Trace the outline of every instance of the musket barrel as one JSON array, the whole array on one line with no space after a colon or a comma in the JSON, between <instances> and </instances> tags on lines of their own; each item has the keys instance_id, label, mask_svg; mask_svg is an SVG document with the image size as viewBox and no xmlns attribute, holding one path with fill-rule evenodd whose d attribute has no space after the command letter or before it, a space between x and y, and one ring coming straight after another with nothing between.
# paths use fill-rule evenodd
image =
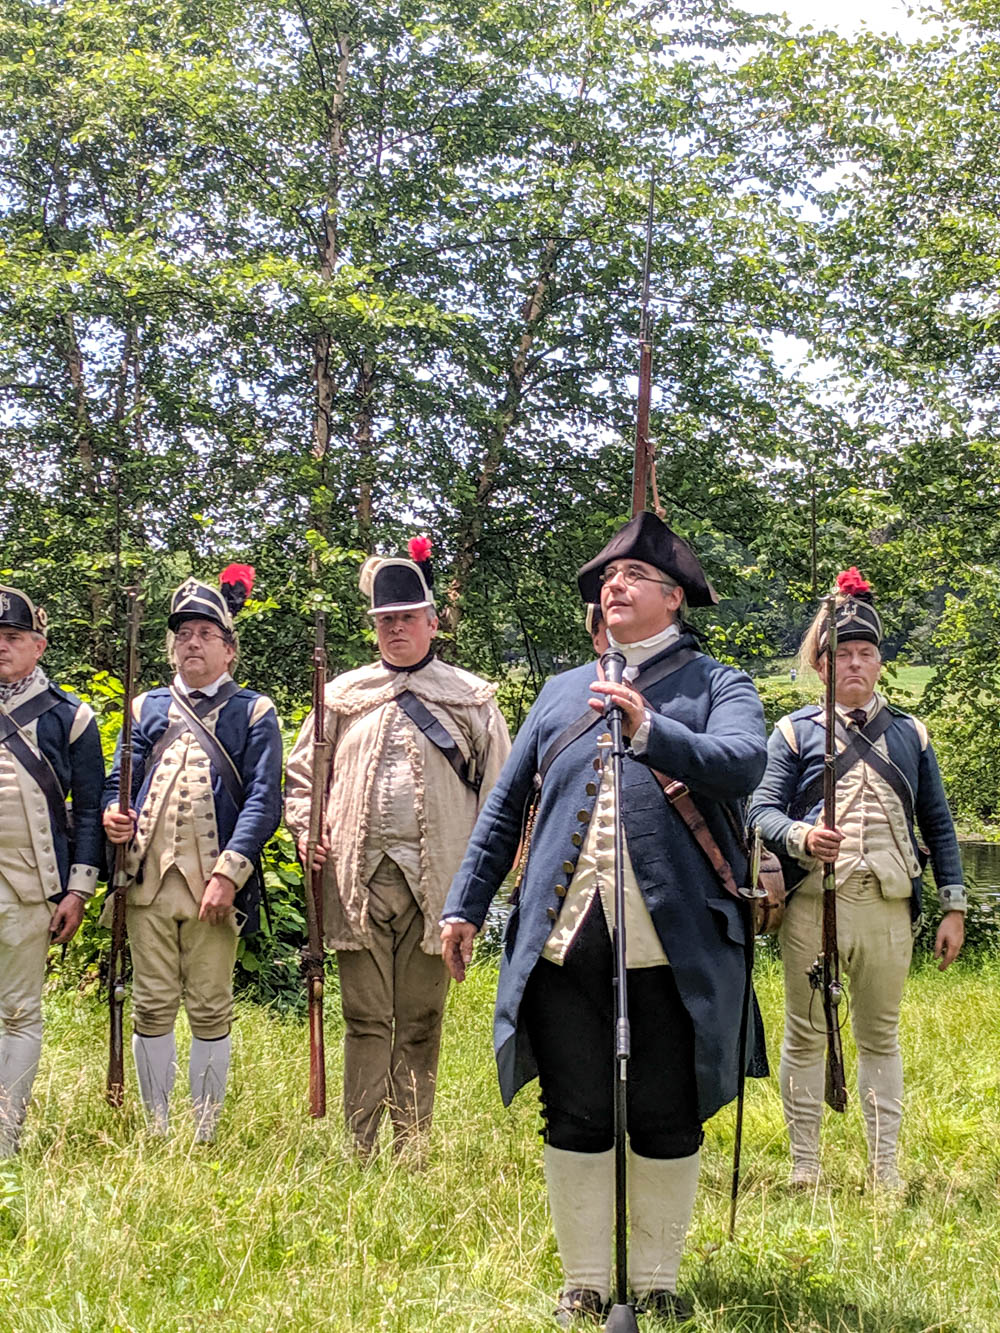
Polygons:
<instances>
[{"instance_id":1,"label":"musket barrel","mask_svg":"<svg viewBox=\"0 0 1000 1333\"><path fill-rule=\"evenodd\" d=\"M838 1008L843 994L840 972L836 906L836 860L824 862L823 873L822 960L822 997L827 1039L827 1055L825 1085L825 1099L833 1110L845 1111L847 1099ZM836 828L836 659L837 649L836 598L832 594L827 600L826 692L825 704L824 823L827 828Z\"/></svg>"},{"instance_id":2,"label":"musket barrel","mask_svg":"<svg viewBox=\"0 0 1000 1333\"><path fill-rule=\"evenodd\" d=\"M114 1107L121 1106L124 1094L124 1051L123 1014L125 995L124 973L126 934L126 912L128 843L116 844L111 891L113 895L111 948L108 977L109 1009L109 1054L106 1084L106 1100ZM123 706L123 717L119 757L119 780L118 803L120 813L127 814L131 806L132 768L132 707L135 684L140 607L137 587L125 589L129 601Z\"/></svg>"},{"instance_id":3,"label":"musket barrel","mask_svg":"<svg viewBox=\"0 0 1000 1333\"><path fill-rule=\"evenodd\" d=\"M310 1054L309 1104L311 1117L322 1118L326 1113L325 1051L323 1021L324 959L323 902L323 867L315 862L316 850L321 841L326 802L331 744L326 731L325 687L326 683L325 615L317 610L315 617L315 638L313 664L313 744L310 813L304 876L304 896L307 926L307 944L303 959L308 1002Z\"/></svg>"},{"instance_id":4,"label":"musket barrel","mask_svg":"<svg viewBox=\"0 0 1000 1333\"><path fill-rule=\"evenodd\" d=\"M632 517L645 509L652 462L649 434L652 370L652 318L649 306L650 280L655 194L655 174L650 180L641 304L639 340L640 347L636 430L633 467L632 498Z\"/></svg>"}]
</instances>

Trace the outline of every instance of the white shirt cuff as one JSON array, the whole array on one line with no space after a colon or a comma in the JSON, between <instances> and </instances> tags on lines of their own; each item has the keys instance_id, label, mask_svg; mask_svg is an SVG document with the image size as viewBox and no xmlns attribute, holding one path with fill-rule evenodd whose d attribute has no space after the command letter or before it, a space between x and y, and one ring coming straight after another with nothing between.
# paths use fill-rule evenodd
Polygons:
<instances>
[{"instance_id":1,"label":"white shirt cuff","mask_svg":"<svg viewBox=\"0 0 1000 1333\"><path fill-rule=\"evenodd\" d=\"M97 871L95 867L76 862L71 867L66 888L66 892L72 892L87 900L94 895L97 885Z\"/></svg>"}]
</instances>

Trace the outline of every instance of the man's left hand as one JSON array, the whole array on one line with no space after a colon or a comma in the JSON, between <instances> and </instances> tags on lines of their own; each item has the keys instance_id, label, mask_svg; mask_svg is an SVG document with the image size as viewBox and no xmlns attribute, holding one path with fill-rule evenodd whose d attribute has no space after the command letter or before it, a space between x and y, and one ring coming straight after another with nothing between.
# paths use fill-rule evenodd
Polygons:
<instances>
[{"instance_id":1,"label":"man's left hand","mask_svg":"<svg viewBox=\"0 0 1000 1333\"><path fill-rule=\"evenodd\" d=\"M199 911L199 920L211 925L221 925L230 917L236 893L236 885L232 880L222 874L213 874L205 887Z\"/></svg>"},{"instance_id":2,"label":"man's left hand","mask_svg":"<svg viewBox=\"0 0 1000 1333\"><path fill-rule=\"evenodd\" d=\"M72 938L81 924L85 909L85 902L77 893L68 892L56 907L51 919L49 929L53 944L64 944Z\"/></svg>"},{"instance_id":3,"label":"man's left hand","mask_svg":"<svg viewBox=\"0 0 1000 1333\"><path fill-rule=\"evenodd\" d=\"M957 911L951 911L944 914L936 935L934 957L940 959L939 970L944 971L957 957L964 942L964 913Z\"/></svg>"},{"instance_id":4,"label":"man's left hand","mask_svg":"<svg viewBox=\"0 0 1000 1333\"><path fill-rule=\"evenodd\" d=\"M633 737L645 719L645 705L641 695L629 685L624 682L616 683L605 681L597 681L591 687L592 692L603 697L589 699L590 706L599 712L603 711L607 701L612 701L620 706L624 715L623 730L629 735Z\"/></svg>"}]
</instances>

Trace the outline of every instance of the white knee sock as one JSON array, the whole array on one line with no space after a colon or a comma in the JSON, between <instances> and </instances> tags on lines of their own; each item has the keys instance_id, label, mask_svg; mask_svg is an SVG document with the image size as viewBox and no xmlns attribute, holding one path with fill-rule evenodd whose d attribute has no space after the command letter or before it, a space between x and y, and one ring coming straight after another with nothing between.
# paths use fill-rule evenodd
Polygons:
<instances>
[{"instance_id":1,"label":"white knee sock","mask_svg":"<svg viewBox=\"0 0 1000 1333\"><path fill-rule=\"evenodd\" d=\"M132 1046L140 1092L148 1123L155 1134L162 1135L167 1134L169 1119L169 1097L174 1085L177 1069L177 1057L174 1031L155 1037L146 1037L134 1032Z\"/></svg>"},{"instance_id":2,"label":"white knee sock","mask_svg":"<svg viewBox=\"0 0 1000 1333\"><path fill-rule=\"evenodd\" d=\"M824 1100L825 1067L822 1059L813 1065L803 1068L792 1065L787 1059L782 1058L779 1075L784 1112L789 1135L793 1167L804 1175L818 1175L820 1167L819 1154L820 1132Z\"/></svg>"},{"instance_id":3,"label":"white knee sock","mask_svg":"<svg viewBox=\"0 0 1000 1333\"><path fill-rule=\"evenodd\" d=\"M630 1227L629 1276L633 1291L641 1298L653 1291L665 1290L676 1292L677 1275L696 1195L700 1163L700 1151L679 1159L653 1159L639 1156L630 1150L628 1156L628 1186Z\"/></svg>"},{"instance_id":4,"label":"white knee sock","mask_svg":"<svg viewBox=\"0 0 1000 1333\"><path fill-rule=\"evenodd\" d=\"M228 1033L225 1037L215 1040L192 1039L189 1066L190 1087L194 1110L197 1142L211 1142L214 1138L225 1094L231 1057L231 1039Z\"/></svg>"},{"instance_id":5,"label":"white knee sock","mask_svg":"<svg viewBox=\"0 0 1000 1333\"><path fill-rule=\"evenodd\" d=\"M892 1174L895 1170L898 1137L902 1118L903 1086L902 1060L898 1053L888 1056L874 1056L858 1052L858 1092L865 1123L870 1168L878 1175L884 1173Z\"/></svg>"},{"instance_id":6,"label":"white knee sock","mask_svg":"<svg viewBox=\"0 0 1000 1333\"><path fill-rule=\"evenodd\" d=\"M597 1292L603 1301L609 1296L614 1204L614 1149L595 1154L571 1152L546 1145L544 1151L544 1168L551 1214L564 1274L564 1290L590 1289Z\"/></svg>"},{"instance_id":7,"label":"white knee sock","mask_svg":"<svg viewBox=\"0 0 1000 1333\"><path fill-rule=\"evenodd\" d=\"M22 1127L39 1063L41 1048L41 1035L18 1031L5 1033L0 1043L0 1159L12 1156L17 1152Z\"/></svg>"}]
</instances>

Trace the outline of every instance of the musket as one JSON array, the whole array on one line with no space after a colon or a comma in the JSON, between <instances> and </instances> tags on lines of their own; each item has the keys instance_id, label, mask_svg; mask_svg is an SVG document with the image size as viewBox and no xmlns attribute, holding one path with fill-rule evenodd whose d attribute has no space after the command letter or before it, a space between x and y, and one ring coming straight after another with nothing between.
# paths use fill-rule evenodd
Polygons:
<instances>
[{"instance_id":1,"label":"musket","mask_svg":"<svg viewBox=\"0 0 1000 1333\"><path fill-rule=\"evenodd\" d=\"M821 995L826 1035L825 1101L834 1111L842 1112L846 1109L847 1097L840 1029L839 1007L843 998L843 987L840 975L836 906L836 862L827 860L823 866L822 951L809 973L810 985ZM826 600L827 621L824 786L824 825L830 829L836 828L836 654L837 650L836 599L832 594Z\"/></svg>"},{"instance_id":2,"label":"musket","mask_svg":"<svg viewBox=\"0 0 1000 1333\"><path fill-rule=\"evenodd\" d=\"M310 813L305 870L305 902L307 925L307 944L302 954L302 965L307 989L310 1053L309 1102L311 1117L320 1118L326 1115L326 1089L323 1017L324 965L323 915L323 865L316 865L315 852L321 840L325 817L331 745L326 733L325 691L327 664L325 645L325 613L317 610L315 614L315 640L313 662L313 715L314 729Z\"/></svg>"},{"instance_id":3,"label":"musket","mask_svg":"<svg viewBox=\"0 0 1000 1333\"><path fill-rule=\"evenodd\" d=\"M632 517L645 509L647 492L654 465L653 449L649 437L649 424L652 376L653 320L649 305L654 206L655 174L650 181L642 291L639 339L640 351L638 385L638 401L632 487Z\"/></svg>"},{"instance_id":4,"label":"musket","mask_svg":"<svg viewBox=\"0 0 1000 1333\"><path fill-rule=\"evenodd\" d=\"M124 1058L123 1015L125 992L126 901L130 881L127 869L129 842L116 844L112 885L113 900L111 946L108 977L109 1019L109 1055L105 1098L112 1107L121 1107L124 1093ZM127 641L124 683L123 716L119 756L119 783L118 800L119 812L128 815L132 799L132 709L135 684L140 607L137 587L125 588L128 600Z\"/></svg>"}]
</instances>

